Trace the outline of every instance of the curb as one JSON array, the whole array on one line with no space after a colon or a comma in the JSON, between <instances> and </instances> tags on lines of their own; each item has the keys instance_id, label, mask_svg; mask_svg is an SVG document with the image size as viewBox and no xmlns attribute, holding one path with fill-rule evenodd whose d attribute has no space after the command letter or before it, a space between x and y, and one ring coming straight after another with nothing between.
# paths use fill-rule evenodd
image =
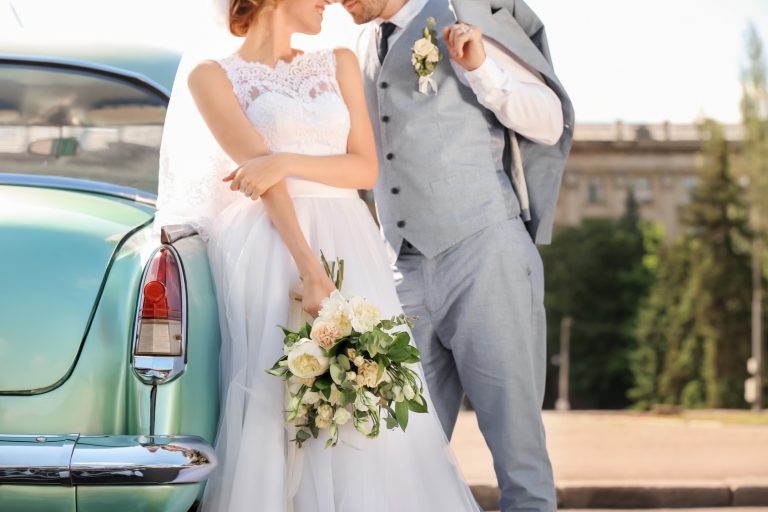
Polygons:
<instances>
[{"instance_id":1,"label":"curb","mask_svg":"<svg viewBox=\"0 0 768 512\"><path fill-rule=\"evenodd\" d=\"M768 478L755 479L672 481L564 481L557 484L558 508L681 508L747 506L757 507L768 506ZM499 491L496 486L484 485L470 485L473 495L484 510L498 510Z\"/></svg>"}]
</instances>

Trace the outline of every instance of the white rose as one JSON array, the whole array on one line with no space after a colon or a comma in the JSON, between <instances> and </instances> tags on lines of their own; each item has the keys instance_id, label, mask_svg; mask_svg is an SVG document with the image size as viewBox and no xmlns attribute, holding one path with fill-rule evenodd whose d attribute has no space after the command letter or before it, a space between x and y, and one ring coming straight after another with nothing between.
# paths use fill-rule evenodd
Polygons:
<instances>
[{"instance_id":1,"label":"white rose","mask_svg":"<svg viewBox=\"0 0 768 512\"><path fill-rule=\"evenodd\" d=\"M329 420L333 417L334 411L333 407L327 403L322 403L317 409L317 416L325 420Z\"/></svg>"},{"instance_id":2,"label":"white rose","mask_svg":"<svg viewBox=\"0 0 768 512\"><path fill-rule=\"evenodd\" d=\"M315 377L321 375L327 371L329 367L329 360L324 351L319 345L310 339L304 338L299 341L288 356L288 366L291 372L297 377L304 378Z\"/></svg>"},{"instance_id":3,"label":"white rose","mask_svg":"<svg viewBox=\"0 0 768 512\"><path fill-rule=\"evenodd\" d=\"M338 425L342 425L348 422L351 417L351 413L344 408L340 408L336 410L336 411L333 417L333 421Z\"/></svg>"},{"instance_id":4,"label":"white rose","mask_svg":"<svg viewBox=\"0 0 768 512\"><path fill-rule=\"evenodd\" d=\"M356 409L360 411L368 411L368 403L372 404L376 402L376 396L369 391L365 391L362 396L358 395L356 399L354 404Z\"/></svg>"},{"instance_id":5,"label":"white rose","mask_svg":"<svg viewBox=\"0 0 768 512\"><path fill-rule=\"evenodd\" d=\"M322 403L317 409L317 414L315 418L315 425L319 428L327 428L330 424L334 416L334 411L332 407L326 403Z\"/></svg>"},{"instance_id":6,"label":"white rose","mask_svg":"<svg viewBox=\"0 0 768 512\"><path fill-rule=\"evenodd\" d=\"M362 376L362 383L369 387L374 387L378 385L379 381L377 380L379 367L375 361L366 361L358 371L358 378Z\"/></svg>"},{"instance_id":7,"label":"white rose","mask_svg":"<svg viewBox=\"0 0 768 512\"><path fill-rule=\"evenodd\" d=\"M296 395L303 384L296 379L292 376L291 378L290 376L287 382L288 390L291 395Z\"/></svg>"},{"instance_id":8,"label":"white rose","mask_svg":"<svg viewBox=\"0 0 768 512\"><path fill-rule=\"evenodd\" d=\"M435 63L439 61L439 51L437 47L433 45L432 49L426 54L426 60L429 62Z\"/></svg>"},{"instance_id":9,"label":"white rose","mask_svg":"<svg viewBox=\"0 0 768 512\"><path fill-rule=\"evenodd\" d=\"M415 395L415 391L414 390L410 384L406 384L403 389L403 393L405 397L408 401L413 399Z\"/></svg>"},{"instance_id":10,"label":"white rose","mask_svg":"<svg viewBox=\"0 0 768 512\"><path fill-rule=\"evenodd\" d=\"M415 42L413 49L413 52L420 57L426 57L432 50L435 46L431 41L425 38L422 38Z\"/></svg>"},{"instance_id":11,"label":"white rose","mask_svg":"<svg viewBox=\"0 0 768 512\"><path fill-rule=\"evenodd\" d=\"M329 403L333 405L337 405L337 406L341 404L341 394L339 390L335 384L331 384L331 389L330 394L328 399Z\"/></svg>"},{"instance_id":12,"label":"white rose","mask_svg":"<svg viewBox=\"0 0 768 512\"><path fill-rule=\"evenodd\" d=\"M355 296L349 302L353 314L352 319L352 327L357 331L361 333L371 331L380 321L380 312L377 308L360 297Z\"/></svg>"},{"instance_id":13,"label":"white rose","mask_svg":"<svg viewBox=\"0 0 768 512\"><path fill-rule=\"evenodd\" d=\"M319 393L314 391L306 391L302 397L301 403L304 404L313 405L320 401L321 397Z\"/></svg>"},{"instance_id":14,"label":"white rose","mask_svg":"<svg viewBox=\"0 0 768 512\"><path fill-rule=\"evenodd\" d=\"M300 378L292 374L287 380L289 392L293 395L297 394L300 388L304 385L308 387L312 386L315 380L315 377L305 378Z\"/></svg>"},{"instance_id":15,"label":"white rose","mask_svg":"<svg viewBox=\"0 0 768 512\"><path fill-rule=\"evenodd\" d=\"M354 407L359 411L363 412L368 410L368 409L367 405L363 401L358 398L359 399L356 399L354 403Z\"/></svg>"},{"instance_id":16,"label":"white rose","mask_svg":"<svg viewBox=\"0 0 768 512\"><path fill-rule=\"evenodd\" d=\"M352 329L351 321L353 314L352 310L348 302L338 290L334 290L328 298L325 298L321 303L321 308L318 316L318 320L335 325L338 330L340 337L346 336L350 334Z\"/></svg>"}]
</instances>

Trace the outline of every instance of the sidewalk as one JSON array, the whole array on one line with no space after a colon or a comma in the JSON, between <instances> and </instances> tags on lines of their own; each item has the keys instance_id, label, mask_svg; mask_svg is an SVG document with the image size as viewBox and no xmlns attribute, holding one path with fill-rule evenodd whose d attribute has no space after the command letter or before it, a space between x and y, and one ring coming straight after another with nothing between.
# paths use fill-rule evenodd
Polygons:
<instances>
[{"instance_id":1,"label":"sidewalk","mask_svg":"<svg viewBox=\"0 0 768 512\"><path fill-rule=\"evenodd\" d=\"M560 508L610 508L768 506L768 425L750 425L711 420L692 420L628 412L565 412L544 411L543 415L557 488ZM473 411L461 411L451 444L464 474L483 507L487 510L497 509L498 492L490 454L479 431Z\"/></svg>"}]
</instances>

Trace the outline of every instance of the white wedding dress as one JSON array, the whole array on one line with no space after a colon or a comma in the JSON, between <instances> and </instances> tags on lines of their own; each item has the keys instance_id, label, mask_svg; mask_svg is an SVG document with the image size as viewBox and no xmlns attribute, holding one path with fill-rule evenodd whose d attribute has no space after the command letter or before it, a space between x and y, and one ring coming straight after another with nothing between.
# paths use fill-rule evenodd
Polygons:
<instances>
[{"instance_id":1,"label":"white wedding dress","mask_svg":"<svg viewBox=\"0 0 768 512\"><path fill-rule=\"evenodd\" d=\"M366 439L349 423L342 427L338 446L325 449L326 430L299 449L290 441L291 430L284 420L284 381L265 372L282 354L282 333L278 326L287 324L289 313L289 292L298 282L298 273L290 254L270 220L261 201L255 201L239 196L214 217L209 233L208 252L219 305L222 336L221 366L223 379L222 413L216 446L219 464L204 493L203 510L215 512L238 511L271 512L439 512L480 511L461 475L432 406L428 414L411 414L406 432L384 429L377 439ZM274 152L328 155L346 153L350 119L336 80L335 53L330 50L301 54L289 62L280 61L275 68L243 60L237 53L220 60L246 115ZM355 190L337 188L306 180L289 177L288 186L302 230L318 257L321 249L330 261L338 257L346 260L342 293L363 296L379 307L385 318L401 313L385 245L367 207Z\"/></svg>"}]
</instances>

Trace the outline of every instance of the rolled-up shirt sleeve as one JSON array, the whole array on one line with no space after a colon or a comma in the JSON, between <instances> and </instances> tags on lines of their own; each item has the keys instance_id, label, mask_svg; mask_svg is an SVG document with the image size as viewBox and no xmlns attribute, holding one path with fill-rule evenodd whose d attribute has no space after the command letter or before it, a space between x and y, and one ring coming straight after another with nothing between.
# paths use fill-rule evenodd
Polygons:
<instances>
[{"instance_id":1,"label":"rolled-up shirt sleeve","mask_svg":"<svg viewBox=\"0 0 768 512\"><path fill-rule=\"evenodd\" d=\"M471 88L477 97L479 103L493 112L501 124L535 142L548 145L556 144L563 133L563 122L562 105L556 93L547 86L539 74L529 69L507 50L493 40L484 36L483 40L486 52L486 59L481 66L472 71L468 71L451 59L451 63L460 81Z\"/></svg>"}]
</instances>

